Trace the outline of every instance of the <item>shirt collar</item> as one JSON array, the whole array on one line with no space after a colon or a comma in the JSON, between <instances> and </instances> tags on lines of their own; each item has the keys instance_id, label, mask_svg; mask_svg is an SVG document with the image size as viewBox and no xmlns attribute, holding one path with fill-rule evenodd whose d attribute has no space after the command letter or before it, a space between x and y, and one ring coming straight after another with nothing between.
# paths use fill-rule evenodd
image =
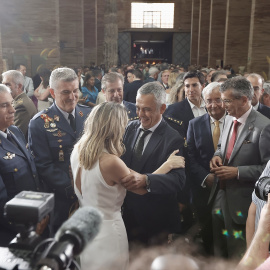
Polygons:
<instances>
[{"instance_id":1,"label":"shirt collar","mask_svg":"<svg viewBox=\"0 0 270 270\"><path fill-rule=\"evenodd\" d=\"M259 101L254 107L253 105L254 110L256 110L257 112L259 105Z\"/></svg>"},{"instance_id":2,"label":"shirt collar","mask_svg":"<svg viewBox=\"0 0 270 270\"><path fill-rule=\"evenodd\" d=\"M7 139L7 133L0 130L0 135L1 135L5 138Z\"/></svg>"},{"instance_id":3,"label":"shirt collar","mask_svg":"<svg viewBox=\"0 0 270 270\"><path fill-rule=\"evenodd\" d=\"M148 131L154 132L157 127L158 127L162 120L162 116L160 120L156 125L155 125L147 130L150 130ZM145 129L141 126L143 125L140 125L140 129Z\"/></svg>"},{"instance_id":4,"label":"shirt collar","mask_svg":"<svg viewBox=\"0 0 270 270\"><path fill-rule=\"evenodd\" d=\"M238 119L235 117L233 117L233 120L236 120L242 124L246 124L245 123L249 115L253 108L254 107L250 106L249 110L245 113L239 118Z\"/></svg>"},{"instance_id":5,"label":"shirt collar","mask_svg":"<svg viewBox=\"0 0 270 270\"><path fill-rule=\"evenodd\" d=\"M224 114L218 121L222 123L224 122L226 115L226 113L224 113ZM210 117L211 124L212 122L213 124L216 120L217 122L217 120L213 118L213 117L209 115Z\"/></svg>"},{"instance_id":6,"label":"shirt collar","mask_svg":"<svg viewBox=\"0 0 270 270\"><path fill-rule=\"evenodd\" d=\"M199 108L205 108L205 103L203 99L201 99L200 107ZM192 108L197 107L198 109L198 107L191 102L190 102L188 98L187 99L190 105L191 109L194 109Z\"/></svg>"},{"instance_id":7,"label":"shirt collar","mask_svg":"<svg viewBox=\"0 0 270 270\"><path fill-rule=\"evenodd\" d=\"M55 103L56 106L66 119L68 119L69 115L70 114L64 111L58 106L56 102ZM75 119L75 107L74 109L71 113Z\"/></svg>"}]
</instances>

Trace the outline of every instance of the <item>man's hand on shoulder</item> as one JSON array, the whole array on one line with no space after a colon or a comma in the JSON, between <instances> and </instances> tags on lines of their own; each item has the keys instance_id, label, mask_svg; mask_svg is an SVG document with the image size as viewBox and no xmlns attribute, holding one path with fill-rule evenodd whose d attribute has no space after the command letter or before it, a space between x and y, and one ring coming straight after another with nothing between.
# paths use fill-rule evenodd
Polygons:
<instances>
[{"instance_id":1,"label":"man's hand on shoulder","mask_svg":"<svg viewBox=\"0 0 270 270\"><path fill-rule=\"evenodd\" d=\"M131 171L130 174L129 174L120 180L121 185L127 189L127 190L131 191L137 189L143 188L146 187L146 175L140 174L132 170L129 171Z\"/></svg>"}]
</instances>

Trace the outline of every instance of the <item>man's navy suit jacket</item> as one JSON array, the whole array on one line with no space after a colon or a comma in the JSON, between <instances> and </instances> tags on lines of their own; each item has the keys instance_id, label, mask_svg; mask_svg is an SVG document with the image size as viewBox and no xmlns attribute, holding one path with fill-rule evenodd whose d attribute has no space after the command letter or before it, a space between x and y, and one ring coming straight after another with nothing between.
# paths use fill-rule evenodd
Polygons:
<instances>
[{"instance_id":1,"label":"man's navy suit jacket","mask_svg":"<svg viewBox=\"0 0 270 270\"><path fill-rule=\"evenodd\" d=\"M257 111L264 115L266 117L270 119L270 108L260 103L259 102L259 106Z\"/></svg>"},{"instance_id":2,"label":"man's navy suit jacket","mask_svg":"<svg viewBox=\"0 0 270 270\"><path fill-rule=\"evenodd\" d=\"M140 121L137 120L129 123L124 136L124 142L126 151L122 159L128 167L142 174L149 174L151 192L144 195L138 195L131 192L127 192L124 207L124 220L127 225L130 222L125 219L126 214L132 213L137 223L147 231L148 235L154 235L164 231L168 231L175 232L180 231L180 215L177 200L177 194L183 187L185 183L185 172L183 168L173 170L166 174L151 174L163 164L174 150L179 149L179 155L183 155L183 146L184 142L182 137L162 119L160 124L153 133L143 153L141 160L135 164L132 162L133 154L133 149L140 131Z\"/></svg>"}]
</instances>

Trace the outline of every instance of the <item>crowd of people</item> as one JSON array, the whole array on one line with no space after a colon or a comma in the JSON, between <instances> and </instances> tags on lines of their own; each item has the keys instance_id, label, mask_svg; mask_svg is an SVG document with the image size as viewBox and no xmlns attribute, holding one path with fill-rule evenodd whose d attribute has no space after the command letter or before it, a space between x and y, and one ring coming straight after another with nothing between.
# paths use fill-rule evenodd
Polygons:
<instances>
[{"instance_id":1,"label":"crowd of people","mask_svg":"<svg viewBox=\"0 0 270 270\"><path fill-rule=\"evenodd\" d=\"M183 238L199 246L197 251L201 256L228 259L239 261L238 269L256 269L268 257L269 237L269 204L256 196L254 189L256 181L260 178L269 176L270 152L268 145L270 138L270 86L258 73L236 74L230 66L215 69L190 66L187 72L184 67L163 63L155 65L136 64L112 67L107 72L103 67L57 68L53 70L43 69L32 79L26 76L26 65L17 64L14 70L3 72L0 87L0 151L2 155L0 170L0 246L7 246L16 235L16 228L4 218L4 204L22 190L50 192L55 195L54 212L45 231L53 235L76 208L88 205L98 208L103 213L103 221L99 234L83 252L80 261L82 269L114 269L129 269L129 250L136 246L150 248L154 245L171 245ZM200 264L182 255L175 261L183 261L193 269L199 269ZM157 260L150 269L175 269L176 265L159 268Z\"/></svg>"}]
</instances>

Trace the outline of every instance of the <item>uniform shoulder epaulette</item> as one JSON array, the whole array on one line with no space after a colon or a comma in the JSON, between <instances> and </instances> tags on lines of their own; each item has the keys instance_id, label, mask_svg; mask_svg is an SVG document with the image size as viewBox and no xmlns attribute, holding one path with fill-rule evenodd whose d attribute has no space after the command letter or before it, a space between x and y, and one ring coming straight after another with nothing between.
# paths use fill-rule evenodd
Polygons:
<instances>
[{"instance_id":1,"label":"uniform shoulder epaulette","mask_svg":"<svg viewBox=\"0 0 270 270\"><path fill-rule=\"evenodd\" d=\"M91 108L89 106L81 104L78 103L77 105L78 107L87 108Z\"/></svg>"},{"instance_id":2,"label":"uniform shoulder epaulette","mask_svg":"<svg viewBox=\"0 0 270 270\"><path fill-rule=\"evenodd\" d=\"M129 118L129 122L130 121L138 120L140 118L138 117L132 117L134 118Z\"/></svg>"},{"instance_id":3,"label":"uniform shoulder epaulette","mask_svg":"<svg viewBox=\"0 0 270 270\"><path fill-rule=\"evenodd\" d=\"M23 104L23 100L24 99L20 98L15 101L15 105L18 105Z\"/></svg>"},{"instance_id":4,"label":"uniform shoulder epaulette","mask_svg":"<svg viewBox=\"0 0 270 270\"><path fill-rule=\"evenodd\" d=\"M165 118L171 122L172 122L179 125L180 127L182 125L183 121L170 117L166 117L165 115L164 119Z\"/></svg>"}]
</instances>

